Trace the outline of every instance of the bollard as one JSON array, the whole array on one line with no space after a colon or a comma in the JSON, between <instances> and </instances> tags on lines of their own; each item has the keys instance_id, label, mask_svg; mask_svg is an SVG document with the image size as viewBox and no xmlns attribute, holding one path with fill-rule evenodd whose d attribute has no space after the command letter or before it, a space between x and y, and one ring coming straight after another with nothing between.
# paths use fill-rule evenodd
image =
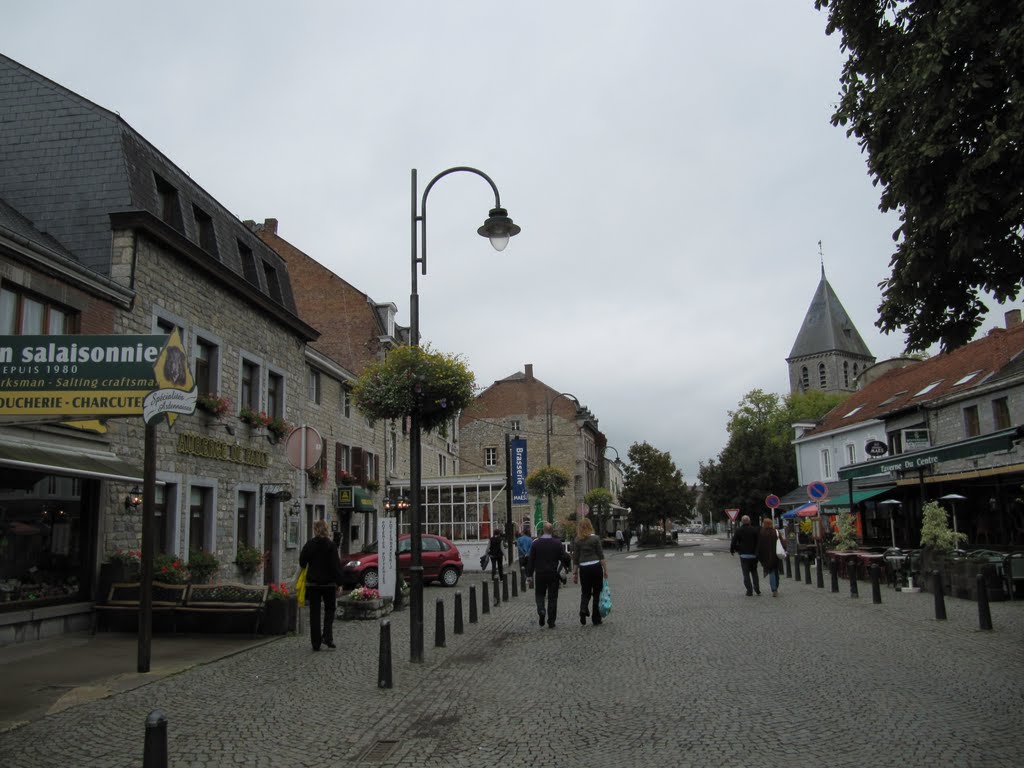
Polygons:
<instances>
[{"instance_id":1,"label":"bollard","mask_svg":"<svg viewBox=\"0 0 1024 768\"><path fill-rule=\"evenodd\" d=\"M792 573L790 560L790 556L788 554L785 558L785 574L787 578L792 578Z\"/></svg>"},{"instance_id":2,"label":"bollard","mask_svg":"<svg viewBox=\"0 0 1024 768\"><path fill-rule=\"evenodd\" d=\"M167 717L161 710L157 709L150 712L146 720L143 763L143 768L167 768L168 764L167 735Z\"/></svg>"},{"instance_id":3,"label":"bollard","mask_svg":"<svg viewBox=\"0 0 1024 768\"><path fill-rule=\"evenodd\" d=\"M489 614L490 610L489 591L489 586L487 581L484 580L482 590L482 597L481 614Z\"/></svg>"},{"instance_id":4,"label":"bollard","mask_svg":"<svg viewBox=\"0 0 1024 768\"><path fill-rule=\"evenodd\" d=\"M492 593L493 605L495 608L499 606L501 601L499 589L499 583L497 577L492 578Z\"/></svg>"},{"instance_id":5,"label":"bollard","mask_svg":"<svg viewBox=\"0 0 1024 768\"><path fill-rule=\"evenodd\" d=\"M811 570L811 558L807 557L805 560L805 585L812 585Z\"/></svg>"},{"instance_id":6,"label":"bollard","mask_svg":"<svg viewBox=\"0 0 1024 768\"><path fill-rule=\"evenodd\" d=\"M822 562L822 558L818 557L816 560L816 568L817 588L824 588L823 567Z\"/></svg>"},{"instance_id":7,"label":"bollard","mask_svg":"<svg viewBox=\"0 0 1024 768\"><path fill-rule=\"evenodd\" d=\"M511 580L511 585L512 597L518 597L518 580L513 574L513 578Z\"/></svg>"},{"instance_id":8,"label":"bollard","mask_svg":"<svg viewBox=\"0 0 1024 768\"><path fill-rule=\"evenodd\" d=\"M859 596L857 578L857 571L856 564L852 561L848 563L850 577L850 598L858 598Z\"/></svg>"},{"instance_id":9,"label":"bollard","mask_svg":"<svg viewBox=\"0 0 1024 768\"><path fill-rule=\"evenodd\" d=\"M940 571L934 570L932 574L934 597L935 616L936 620L946 620L947 618L944 600L943 586L942 579L942 575Z\"/></svg>"},{"instance_id":10,"label":"bollard","mask_svg":"<svg viewBox=\"0 0 1024 768\"><path fill-rule=\"evenodd\" d=\"M872 600L873 604L881 604L882 600L880 586L880 568L877 564L873 564L870 568L870 575L872 591Z\"/></svg>"},{"instance_id":11,"label":"bollard","mask_svg":"<svg viewBox=\"0 0 1024 768\"><path fill-rule=\"evenodd\" d=\"M527 590L527 579L525 569L520 571L520 590L525 594Z\"/></svg>"},{"instance_id":12,"label":"bollard","mask_svg":"<svg viewBox=\"0 0 1024 768\"><path fill-rule=\"evenodd\" d=\"M437 597L436 602L435 629L435 647L443 648L446 647L444 604L443 598Z\"/></svg>"},{"instance_id":13,"label":"bollard","mask_svg":"<svg viewBox=\"0 0 1024 768\"><path fill-rule=\"evenodd\" d=\"M503 574L501 578L501 599L506 602L508 602L509 597L508 578L508 574Z\"/></svg>"},{"instance_id":14,"label":"bollard","mask_svg":"<svg viewBox=\"0 0 1024 768\"><path fill-rule=\"evenodd\" d=\"M378 671L378 687L384 689L389 689L393 688L391 654L391 643L390 620L381 618L380 623L379 658Z\"/></svg>"},{"instance_id":15,"label":"bollard","mask_svg":"<svg viewBox=\"0 0 1024 768\"><path fill-rule=\"evenodd\" d=\"M978 601L979 625L979 630L993 630L990 610L986 578L984 574L980 573L976 578Z\"/></svg>"},{"instance_id":16,"label":"bollard","mask_svg":"<svg viewBox=\"0 0 1024 768\"><path fill-rule=\"evenodd\" d=\"M801 555L798 554L793 557L793 578L798 581L800 580L801 576Z\"/></svg>"},{"instance_id":17,"label":"bollard","mask_svg":"<svg viewBox=\"0 0 1024 768\"><path fill-rule=\"evenodd\" d=\"M476 589L476 585L471 585L469 593L469 623L477 623L478 619L477 610Z\"/></svg>"},{"instance_id":18,"label":"bollard","mask_svg":"<svg viewBox=\"0 0 1024 768\"><path fill-rule=\"evenodd\" d=\"M464 630L463 619L462 594L461 591L456 591L454 601L454 634L458 635L463 634Z\"/></svg>"},{"instance_id":19,"label":"bollard","mask_svg":"<svg viewBox=\"0 0 1024 768\"><path fill-rule=\"evenodd\" d=\"M833 593L839 593L838 574L838 566L837 561L833 559L830 564L831 586L830 591Z\"/></svg>"}]
</instances>

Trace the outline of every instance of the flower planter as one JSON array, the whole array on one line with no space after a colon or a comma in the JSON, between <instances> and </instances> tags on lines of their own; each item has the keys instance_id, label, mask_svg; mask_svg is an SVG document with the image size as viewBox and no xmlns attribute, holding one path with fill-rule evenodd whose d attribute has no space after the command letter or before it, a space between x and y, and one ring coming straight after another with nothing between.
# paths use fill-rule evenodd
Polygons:
<instances>
[{"instance_id":1,"label":"flower planter","mask_svg":"<svg viewBox=\"0 0 1024 768\"><path fill-rule=\"evenodd\" d=\"M391 613L393 609L392 600L388 598L365 600L353 600L344 598L338 601L338 617L344 620L370 620L380 618Z\"/></svg>"},{"instance_id":2,"label":"flower planter","mask_svg":"<svg viewBox=\"0 0 1024 768\"><path fill-rule=\"evenodd\" d=\"M297 607L294 600L275 599L265 602L260 630L263 635L282 635L294 630Z\"/></svg>"},{"instance_id":3,"label":"flower planter","mask_svg":"<svg viewBox=\"0 0 1024 768\"><path fill-rule=\"evenodd\" d=\"M118 562L101 563L96 596L97 601L106 601L110 591L110 586L115 583L136 582L140 580L140 570L138 564L129 564Z\"/></svg>"}]
</instances>

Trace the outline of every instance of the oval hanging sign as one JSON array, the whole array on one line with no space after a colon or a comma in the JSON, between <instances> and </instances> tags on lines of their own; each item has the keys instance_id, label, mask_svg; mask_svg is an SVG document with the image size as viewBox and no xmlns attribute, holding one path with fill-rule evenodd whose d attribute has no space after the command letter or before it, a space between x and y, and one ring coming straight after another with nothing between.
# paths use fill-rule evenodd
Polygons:
<instances>
[{"instance_id":1,"label":"oval hanging sign","mask_svg":"<svg viewBox=\"0 0 1024 768\"><path fill-rule=\"evenodd\" d=\"M888 451L886 443L878 440L870 440L865 443L865 451L867 455L874 458L878 458L884 456Z\"/></svg>"}]
</instances>

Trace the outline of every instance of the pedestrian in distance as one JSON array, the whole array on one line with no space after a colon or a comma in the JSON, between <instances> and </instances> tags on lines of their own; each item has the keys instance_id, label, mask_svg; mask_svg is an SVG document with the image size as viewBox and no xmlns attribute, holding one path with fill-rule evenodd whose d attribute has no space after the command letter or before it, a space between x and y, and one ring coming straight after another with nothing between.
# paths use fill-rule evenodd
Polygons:
<instances>
[{"instance_id":1,"label":"pedestrian in distance","mask_svg":"<svg viewBox=\"0 0 1024 768\"><path fill-rule=\"evenodd\" d=\"M624 537L626 549L627 552L631 551L631 547L632 531L627 528L624 531Z\"/></svg>"},{"instance_id":2,"label":"pedestrian in distance","mask_svg":"<svg viewBox=\"0 0 1024 768\"><path fill-rule=\"evenodd\" d=\"M757 554L757 549L759 534L758 529L751 525L749 516L745 515L741 519L741 524L733 536L730 548L730 554L739 553L741 565L743 581L747 597L755 594L760 595Z\"/></svg>"},{"instance_id":3,"label":"pedestrian in distance","mask_svg":"<svg viewBox=\"0 0 1024 768\"><path fill-rule=\"evenodd\" d=\"M316 520L313 524L313 537L304 545L299 558L300 567L306 568L306 594L309 602L310 620L310 638L313 651L319 651L322 644L331 649L336 647L333 638L333 626L336 616L336 602L342 579L342 568L338 548L330 537L327 524L324 520ZM321 607L324 612L321 619Z\"/></svg>"},{"instance_id":4,"label":"pedestrian in distance","mask_svg":"<svg viewBox=\"0 0 1024 768\"><path fill-rule=\"evenodd\" d=\"M488 554L491 564L492 578L503 578L503 562L504 556L502 544L503 544L503 533L501 529L496 529L489 541L488 550Z\"/></svg>"},{"instance_id":5,"label":"pedestrian in distance","mask_svg":"<svg viewBox=\"0 0 1024 768\"><path fill-rule=\"evenodd\" d=\"M777 552L777 542L781 542L784 549L785 545L781 532L776 530L771 517L764 517L759 531L757 547L757 559L764 570L764 575L768 579L772 596L777 598L778 592L781 560Z\"/></svg>"},{"instance_id":6,"label":"pedestrian in distance","mask_svg":"<svg viewBox=\"0 0 1024 768\"><path fill-rule=\"evenodd\" d=\"M559 583L558 571L560 567L568 568L571 562L560 540L553 535L553 525L549 522L544 522L542 535L532 543L527 562L528 587L535 589L535 598L540 627L544 626L546 622L549 629L554 629L556 625Z\"/></svg>"},{"instance_id":7,"label":"pedestrian in distance","mask_svg":"<svg viewBox=\"0 0 1024 768\"><path fill-rule=\"evenodd\" d=\"M533 537L530 534L528 529L524 527L516 542L520 570L525 574L527 561L533 541Z\"/></svg>"},{"instance_id":8,"label":"pedestrian in distance","mask_svg":"<svg viewBox=\"0 0 1024 768\"><path fill-rule=\"evenodd\" d=\"M617 546L617 551L620 552L623 550L624 544L624 535L622 530L618 529L615 533L616 542Z\"/></svg>"},{"instance_id":9,"label":"pedestrian in distance","mask_svg":"<svg viewBox=\"0 0 1024 768\"><path fill-rule=\"evenodd\" d=\"M602 624L602 618L598 609L600 595L604 582L608 577L607 566L600 537L595 533L590 519L585 517L579 522L573 554L573 584L579 582L581 587L580 610L580 623L585 626L587 617L591 617L594 626Z\"/></svg>"}]
</instances>

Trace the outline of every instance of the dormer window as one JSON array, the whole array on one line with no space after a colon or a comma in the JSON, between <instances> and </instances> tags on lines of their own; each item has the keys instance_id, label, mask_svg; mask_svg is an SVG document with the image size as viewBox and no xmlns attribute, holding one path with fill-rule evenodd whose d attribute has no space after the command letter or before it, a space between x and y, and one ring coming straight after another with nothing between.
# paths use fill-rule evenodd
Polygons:
<instances>
[{"instance_id":1,"label":"dormer window","mask_svg":"<svg viewBox=\"0 0 1024 768\"><path fill-rule=\"evenodd\" d=\"M255 257L252 250L240 240L237 243L238 252L244 277L250 283L258 287L259 283L258 275L256 269Z\"/></svg>"},{"instance_id":2,"label":"dormer window","mask_svg":"<svg viewBox=\"0 0 1024 768\"><path fill-rule=\"evenodd\" d=\"M931 392L942 383L943 380L940 379L929 384L914 395L914 397L919 397L923 395L927 394Z\"/></svg>"},{"instance_id":3,"label":"dormer window","mask_svg":"<svg viewBox=\"0 0 1024 768\"><path fill-rule=\"evenodd\" d=\"M955 382L953 386L960 386L968 382L977 376L983 371L978 370L967 374Z\"/></svg>"},{"instance_id":4,"label":"dormer window","mask_svg":"<svg viewBox=\"0 0 1024 768\"><path fill-rule=\"evenodd\" d=\"M201 248L210 254L216 256L218 252L215 232L212 217L197 206L193 205L193 213L196 229L196 235L197 241Z\"/></svg>"},{"instance_id":5,"label":"dormer window","mask_svg":"<svg viewBox=\"0 0 1024 768\"><path fill-rule=\"evenodd\" d=\"M158 214L164 222L179 231L183 231L182 217L177 189L158 174L154 173L154 181L156 185Z\"/></svg>"},{"instance_id":6,"label":"dormer window","mask_svg":"<svg viewBox=\"0 0 1024 768\"><path fill-rule=\"evenodd\" d=\"M268 292L271 298L278 303L283 303L281 287L276 268L266 262L263 262L263 270Z\"/></svg>"},{"instance_id":7,"label":"dormer window","mask_svg":"<svg viewBox=\"0 0 1024 768\"><path fill-rule=\"evenodd\" d=\"M850 418L863 408L863 404L855 408L846 414L843 418Z\"/></svg>"}]
</instances>

